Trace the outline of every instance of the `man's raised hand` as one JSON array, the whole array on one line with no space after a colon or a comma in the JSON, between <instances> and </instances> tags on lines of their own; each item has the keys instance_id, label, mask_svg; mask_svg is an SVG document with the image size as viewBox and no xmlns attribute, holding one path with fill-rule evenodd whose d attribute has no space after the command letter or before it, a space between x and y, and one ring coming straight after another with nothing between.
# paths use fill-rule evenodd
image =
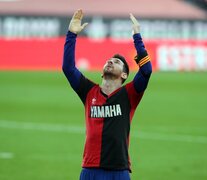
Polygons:
<instances>
[{"instance_id":1,"label":"man's raised hand","mask_svg":"<svg viewBox=\"0 0 207 180\"><path fill-rule=\"evenodd\" d=\"M133 15L134 14L130 13L130 18L132 22L133 34L141 33L140 32L140 25L138 21Z\"/></svg>"},{"instance_id":2,"label":"man's raised hand","mask_svg":"<svg viewBox=\"0 0 207 180\"><path fill-rule=\"evenodd\" d=\"M82 26L81 23L83 17L83 13L82 9L78 9L74 14L70 22L68 29L69 31L74 33L77 34L81 32L88 24L89 23L84 23Z\"/></svg>"}]
</instances>

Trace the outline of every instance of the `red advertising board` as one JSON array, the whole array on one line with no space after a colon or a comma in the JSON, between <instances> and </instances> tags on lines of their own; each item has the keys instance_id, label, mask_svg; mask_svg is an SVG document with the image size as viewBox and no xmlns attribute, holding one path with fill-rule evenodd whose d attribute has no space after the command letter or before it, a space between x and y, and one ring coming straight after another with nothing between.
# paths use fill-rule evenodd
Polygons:
<instances>
[{"instance_id":1,"label":"red advertising board","mask_svg":"<svg viewBox=\"0 0 207 180\"><path fill-rule=\"evenodd\" d=\"M182 41L178 41L176 42L166 42L160 43L157 45L156 52L156 65L159 70L164 71L206 71L207 69L207 41L203 42L191 41L186 42Z\"/></svg>"},{"instance_id":2,"label":"red advertising board","mask_svg":"<svg viewBox=\"0 0 207 180\"><path fill-rule=\"evenodd\" d=\"M0 70L61 70L62 65L63 49L65 37L60 38L38 39L0 39ZM152 60L153 68L154 70L171 71L176 71L183 70L187 71L194 70L207 70L207 41L156 41L145 41L145 45ZM116 41L112 39L105 39L97 41L84 37L77 38L76 53L76 65L80 68L88 70L101 70L106 60L113 56L114 54L119 53L126 57L131 70L136 70L137 66L133 59L136 54L132 39L121 41Z\"/></svg>"}]
</instances>

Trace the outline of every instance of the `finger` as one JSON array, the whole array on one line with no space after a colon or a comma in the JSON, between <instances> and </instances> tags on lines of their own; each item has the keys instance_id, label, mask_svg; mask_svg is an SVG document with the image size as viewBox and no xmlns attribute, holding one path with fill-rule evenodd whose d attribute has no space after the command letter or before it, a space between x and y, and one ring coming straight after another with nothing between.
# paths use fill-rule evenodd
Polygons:
<instances>
[{"instance_id":1,"label":"finger","mask_svg":"<svg viewBox=\"0 0 207 180\"><path fill-rule=\"evenodd\" d=\"M73 18L76 19L81 19L82 14L82 10L80 9L78 9L74 14Z\"/></svg>"},{"instance_id":2,"label":"finger","mask_svg":"<svg viewBox=\"0 0 207 180\"><path fill-rule=\"evenodd\" d=\"M139 25L138 21L136 19L132 14L131 12L130 14L130 18L133 24L135 25Z\"/></svg>"},{"instance_id":3,"label":"finger","mask_svg":"<svg viewBox=\"0 0 207 180\"><path fill-rule=\"evenodd\" d=\"M72 19L76 18L74 17L77 16L77 12L79 11L75 11L72 17Z\"/></svg>"},{"instance_id":4,"label":"finger","mask_svg":"<svg viewBox=\"0 0 207 180\"><path fill-rule=\"evenodd\" d=\"M82 14L82 10L80 8L77 13L77 18L80 19L81 19Z\"/></svg>"},{"instance_id":5,"label":"finger","mask_svg":"<svg viewBox=\"0 0 207 180\"><path fill-rule=\"evenodd\" d=\"M80 10L80 20L82 20L83 16L83 12L81 8Z\"/></svg>"},{"instance_id":6,"label":"finger","mask_svg":"<svg viewBox=\"0 0 207 180\"><path fill-rule=\"evenodd\" d=\"M130 13L130 18L131 20L134 25L138 25L138 22L135 17L131 14Z\"/></svg>"},{"instance_id":7,"label":"finger","mask_svg":"<svg viewBox=\"0 0 207 180\"><path fill-rule=\"evenodd\" d=\"M84 29L88 24L89 23L85 23L82 25L82 29Z\"/></svg>"}]
</instances>

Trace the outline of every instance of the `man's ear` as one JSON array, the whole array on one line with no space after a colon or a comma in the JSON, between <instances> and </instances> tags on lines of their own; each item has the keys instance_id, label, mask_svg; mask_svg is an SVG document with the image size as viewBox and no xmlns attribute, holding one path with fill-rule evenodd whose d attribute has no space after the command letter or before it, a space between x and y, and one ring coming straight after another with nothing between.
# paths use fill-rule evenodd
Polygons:
<instances>
[{"instance_id":1,"label":"man's ear","mask_svg":"<svg viewBox=\"0 0 207 180\"><path fill-rule=\"evenodd\" d=\"M121 78L126 80L128 76L127 73L123 72L122 71Z\"/></svg>"}]
</instances>

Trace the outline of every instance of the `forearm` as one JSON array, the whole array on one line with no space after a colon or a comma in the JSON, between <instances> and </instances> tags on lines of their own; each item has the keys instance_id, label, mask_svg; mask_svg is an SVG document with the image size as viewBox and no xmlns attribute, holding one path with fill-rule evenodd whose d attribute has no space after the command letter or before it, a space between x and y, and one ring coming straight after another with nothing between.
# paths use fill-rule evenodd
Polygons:
<instances>
[{"instance_id":1,"label":"forearm","mask_svg":"<svg viewBox=\"0 0 207 180\"><path fill-rule=\"evenodd\" d=\"M68 32L66 36L66 39L64 47L64 51L63 60L62 69L69 82L74 90L76 90L78 88L80 81L81 74L79 70L76 68L75 63L75 51L76 39L77 35L73 33L69 32Z\"/></svg>"},{"instance_id":2,"label":"forearm","mask_svg":"<svg viewBox=\"0 0 207 180\"><path fill-rule=\"evenodd\" d=\"M139 67L139 70L134 79L134 84L135 88L138 93L143 92L146 88L148 84L149 79L152 72L152 67L149 56L148 55L147 50L146 50L140 34L138 33L139 34L134 34L133 39L134 37L134 42L137 53L137 55L135 59Z\"/></svg>"}]
</instances>

